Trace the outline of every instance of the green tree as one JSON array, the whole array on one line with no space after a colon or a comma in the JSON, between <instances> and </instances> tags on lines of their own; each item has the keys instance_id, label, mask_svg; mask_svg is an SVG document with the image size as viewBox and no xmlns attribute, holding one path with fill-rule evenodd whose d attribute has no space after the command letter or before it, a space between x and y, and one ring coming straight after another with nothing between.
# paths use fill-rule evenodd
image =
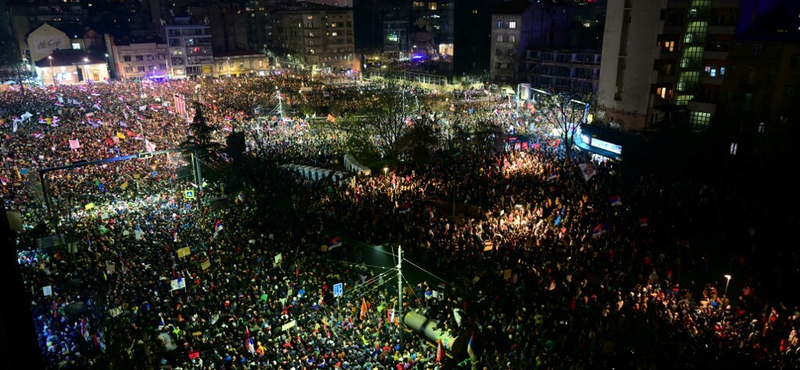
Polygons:
<instances>
[{"instance_id":1,"label":"green tree","mask_svg":"<svg viewBox=\"0 0 800 370\"><path fill-rule=\"evenodd\" d=\"M217 163L219 159L218 152L222 150L222 145L218 142L214 140L214 135L218 128L212 126L208 123L203 111L204 106L198 102L194 102L193 105L195 112L192 123L189 126L190 131L186 139L182 144L184 146L194 146L200 159L208 163Z\"/></svg>"}]
</instances>

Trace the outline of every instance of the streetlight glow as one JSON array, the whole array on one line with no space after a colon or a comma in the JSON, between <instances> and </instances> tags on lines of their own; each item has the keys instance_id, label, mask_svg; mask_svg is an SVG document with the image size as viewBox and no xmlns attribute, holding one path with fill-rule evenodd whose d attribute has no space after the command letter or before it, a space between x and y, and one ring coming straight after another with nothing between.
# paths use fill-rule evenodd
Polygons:
<instances>
[{"instance_id":1,"label":"streetlight glow","mask_svg":"<svg viewBox=\"0 0 800 370\"><path fill-rule=\"evenodd\" d=\"M727 280L724 293L724 296L727 296L727 292L730 281L732 277L730 274L723 275Z\"/></svg>"}]
</instances>

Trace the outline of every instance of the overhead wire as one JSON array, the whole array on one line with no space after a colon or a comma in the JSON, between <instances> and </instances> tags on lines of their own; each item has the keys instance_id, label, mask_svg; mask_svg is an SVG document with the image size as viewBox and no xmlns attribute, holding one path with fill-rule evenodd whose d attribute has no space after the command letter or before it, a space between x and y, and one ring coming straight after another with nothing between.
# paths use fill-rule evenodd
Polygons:
<instances>
[{"instance_id":1,"label":"overhead wire","mask_svg":"<svg viewBox=\"0 0 800 370\"><path fill-rule=\"evenodd\" d=\"M413 266L416 267L422 271L448 285L452 285L451 283L426 270L418 265L412 262L405 258L403 258L404 261L409 263Z\"/></svg>"}]
</instances>

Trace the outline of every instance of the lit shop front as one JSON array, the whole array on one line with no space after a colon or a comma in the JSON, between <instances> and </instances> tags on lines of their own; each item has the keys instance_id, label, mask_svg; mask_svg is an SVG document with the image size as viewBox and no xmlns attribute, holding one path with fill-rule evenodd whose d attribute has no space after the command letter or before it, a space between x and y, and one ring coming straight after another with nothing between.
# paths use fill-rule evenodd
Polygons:
<instances>
[{"instance_id":1,"label":"lit shop front","mask_svg":"<svg viewBox=\"0 0 800 370\"><path fill-rule=\"evenodd\" d=\"M606 135L586 127L584 124L577 128L575 139L575 145L580 148L593 154L593 159L601 161L614 160L621 160L623 147L620 143L620 138L612 138L611 135Z\"/></svg>"}]
</instances>

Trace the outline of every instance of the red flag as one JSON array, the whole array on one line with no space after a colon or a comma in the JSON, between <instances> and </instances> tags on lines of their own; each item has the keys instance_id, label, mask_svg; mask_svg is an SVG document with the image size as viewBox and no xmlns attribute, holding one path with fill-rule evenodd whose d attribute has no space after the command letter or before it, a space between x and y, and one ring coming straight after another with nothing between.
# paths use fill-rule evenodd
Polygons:
<instances>
[{"instance_id":1,"label":"red flag","mask_svg":"<svg viewBox=\"0 0 800 370\"><path fill-rule=\"evenodd\" d=\"M442 362L444 359L444 349L442 341L441 340L438 340L436 356L436 362Z\"/></svg>"},{"instance_id":2,"label":"red flag","mask_svg":"<svg viewBox=\"0 0 800 370\"><path fill-rule=\"evenodd\" d=\"M362 302L360 314L360 319L363 319L364 317L367 313L367 309L368 309L366 301L362 298Z\"/></svg>"}]
</instances>

